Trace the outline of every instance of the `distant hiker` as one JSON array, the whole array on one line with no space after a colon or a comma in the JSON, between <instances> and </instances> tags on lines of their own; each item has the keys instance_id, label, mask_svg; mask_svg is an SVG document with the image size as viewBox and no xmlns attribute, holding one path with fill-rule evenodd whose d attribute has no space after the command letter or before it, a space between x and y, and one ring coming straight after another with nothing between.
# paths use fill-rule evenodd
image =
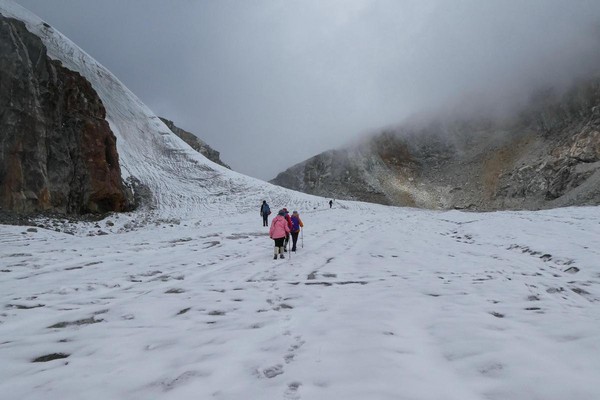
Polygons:
<instances>
[{"instance_id":1,"label":"distant hiker","mask_svg":"<svg viewBox=\"0 0 600 400\"><path fill-rule=\"evenodd\" d=\"M261 206L260 211L260 215L262 216L263 220L263 225L264 227L268 227L268 218L271 213L270 208L266 201L267 200L264 200Z\"/></svg>"},{"instance_id":2,"label":"distant hiker","mask_svg":"<svg viewBox=\"0 0 600 400\"><path fill-rule=\"evenodd\" d=\"M299 214L297 211L293 211L291 218L292 224L291 232L292 240L292 247L291 251L295 252L296 250L296 245L301 228L304 226L302 221L299 216Z\"/></svg>"},{"instance_id":3,"label":"distant hiker","mask_svg":"<svg viewBox=\"0 0 600 400\"><path fill-rule=\"evenodd\" d=\"M333 200L330 200L329 202L330 208L332 208L333 202Z\"/></svg>"},{"instance_id":4,"label":"distant hiker","mask_svg":"<svg viewBox=\"0 0 600 400\"><path fill-rule=\"evenodd\" d=\"M290 229L291 232L292 225L292 221L288 211L287 208L283 208L282 210L285 214L284 216L286 219L288 223L288 226ZM289 241L289 232L286 236L284 243L284 252L285 252L289 251L287 249Z\"/></svg>"},{"instance_id":5,"label":"distant hiker","mask_svg":"<svg viewBox=\"0 0 600 400\"><path fill-rule=\"evenodd\" d=\"M278 253L283 260L284 257L284 242L285 238L289 233L290 231L287 220L285 217L285 212L282 210L280 210L277 216L272 220L270 230L270 238L274 240L275 244L274 255L274 259L278 259L277 258Z\"/></svg>"}]
</instances>

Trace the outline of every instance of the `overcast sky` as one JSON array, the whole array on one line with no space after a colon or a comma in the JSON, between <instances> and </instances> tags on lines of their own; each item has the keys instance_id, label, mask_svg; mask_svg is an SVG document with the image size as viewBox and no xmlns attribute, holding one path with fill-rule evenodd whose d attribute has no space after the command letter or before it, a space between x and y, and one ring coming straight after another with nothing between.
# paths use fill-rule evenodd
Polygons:
<instances>
[{"instance_id":1,"label":"overcast sky","mask_svg":"<svg viewBox=\"0 0 600 400\"><path fill-rule=\"evenodd\" d=\"M600 0L301 0L16 0L70 38L110 70L158 115L173 120L177 125L198 135L221 153L222 159L237 171L267 180L290 166L325 150L340 147L365 133L398 123L412 114L447 106L474 95L507 104L524 98L530 88L547 83L564 84L577 75L600 70Z\"/></svg>"}]
</instances>

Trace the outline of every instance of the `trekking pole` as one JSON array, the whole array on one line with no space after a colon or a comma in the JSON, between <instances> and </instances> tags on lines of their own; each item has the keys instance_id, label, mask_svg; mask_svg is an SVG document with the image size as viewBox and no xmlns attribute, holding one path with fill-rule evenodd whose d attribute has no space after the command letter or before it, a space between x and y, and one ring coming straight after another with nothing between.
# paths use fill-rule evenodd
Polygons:
<instances>
[{"instance_id":1,"label":"trekking pole","mask_svg":"<svg viewBox=\"0 0 600 400\"><path fill-rule=\"evenodd\" d=\"M303 249L303 228L301 228L301 246Z\"/></svg>"},{"instance_id":2,"label":"trekking pole","mask_svg":"<svg viewBox=\"0 0 600 400\"><path fill-rule=\"evenodd\" d=\"M291 261L291 252L290 241L289 239L287 244L288 246L288 261ZM291 237L291 234L290 235Z\"/></svg>"}]
</instances>

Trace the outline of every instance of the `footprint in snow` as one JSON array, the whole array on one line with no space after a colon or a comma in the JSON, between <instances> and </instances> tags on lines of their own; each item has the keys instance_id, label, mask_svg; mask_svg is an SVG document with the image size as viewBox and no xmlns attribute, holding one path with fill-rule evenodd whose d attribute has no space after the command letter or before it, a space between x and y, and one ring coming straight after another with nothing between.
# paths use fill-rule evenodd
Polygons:
<instances>
[{"instance_id":1,"label":"footprint in snow","mask_svg":"<svg viewBox=\"0 0 600 400\"><path fill-rule=\"evenodd\" d=\"M300 387L303 383L295 381L288 384L288 387L284 394L284 395L286 399L295 400L300 399L300 396L298 395L298 391Z\"/></svg>"},{"instance_id":2,"label":"footprint in snow","mask_svg":"<svg viewBox=\"0 0 600 400\"><path fill-rule=\"evenodd\" d=\"M188 382L196 377L205 377L209 375L208 373L202 373L199 371L187 371L172 379L167 379L163 381L159 384L164 391L169 391L179 386Z\"/></svg>"},{"instance_id":3,"label":"footprint in snow","mask_svg":"<svg viewBox=\"0 0 600 400\"><path fill-rule=\"evenodd\" d=\"M284 373L283 369L283 365L279 364L277 364L277 365L269 367L263 370L263 374L265 377L270 379L275 377Z\"/></svg>"},{"instance_id":4,"label":"footprint in snow","mask_svg":"<svg viewBox=\"0 0 600 400\"><path fill-rule=\"evenodd\" d=\"M504 365L500 363L492 363L479 368L479 370L480 374L488 376L499 376L504 369Z\"/></svg>"},{"instance_id":5,"label":"footprint in snow","mask_svg":"<svg viewBox=\"0 0 600 400\"><path fill-rule=\"evenodd\" d=\"M297 351L306 343L302 338L301 336L295 336L294 340L295 338L296 343L292 344L288 349L288 353L284 356L284 360L286 364L288 364L292 362L295 358ZM288 335L291 334L290 332Z\"/></svg>"}]
</instances>

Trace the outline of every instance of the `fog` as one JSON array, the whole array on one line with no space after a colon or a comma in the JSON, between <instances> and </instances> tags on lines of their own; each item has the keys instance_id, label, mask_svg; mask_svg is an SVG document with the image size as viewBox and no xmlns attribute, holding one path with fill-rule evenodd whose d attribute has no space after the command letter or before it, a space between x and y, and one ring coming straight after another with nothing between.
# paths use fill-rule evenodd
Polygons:
<instances>
[{"instance_id":1,"label":"fog","mask_svg":"<svg viewBox=\"0 0 600 400\"><path fill-rule=\"evenodd\" d=\"M429 110L486 104L486 108L508 109L524 101L532 90L545 86L567 87L573 79L600 71L600 0L453 0L339 0L271 1L113 0L17 0L58 29L113 72L157 114L194 133L220 152L223 160L239 172L267 180L292 165L325 150L339 147L381 127L397 124L409 116Z\"/></svg>"}]
</instances>

